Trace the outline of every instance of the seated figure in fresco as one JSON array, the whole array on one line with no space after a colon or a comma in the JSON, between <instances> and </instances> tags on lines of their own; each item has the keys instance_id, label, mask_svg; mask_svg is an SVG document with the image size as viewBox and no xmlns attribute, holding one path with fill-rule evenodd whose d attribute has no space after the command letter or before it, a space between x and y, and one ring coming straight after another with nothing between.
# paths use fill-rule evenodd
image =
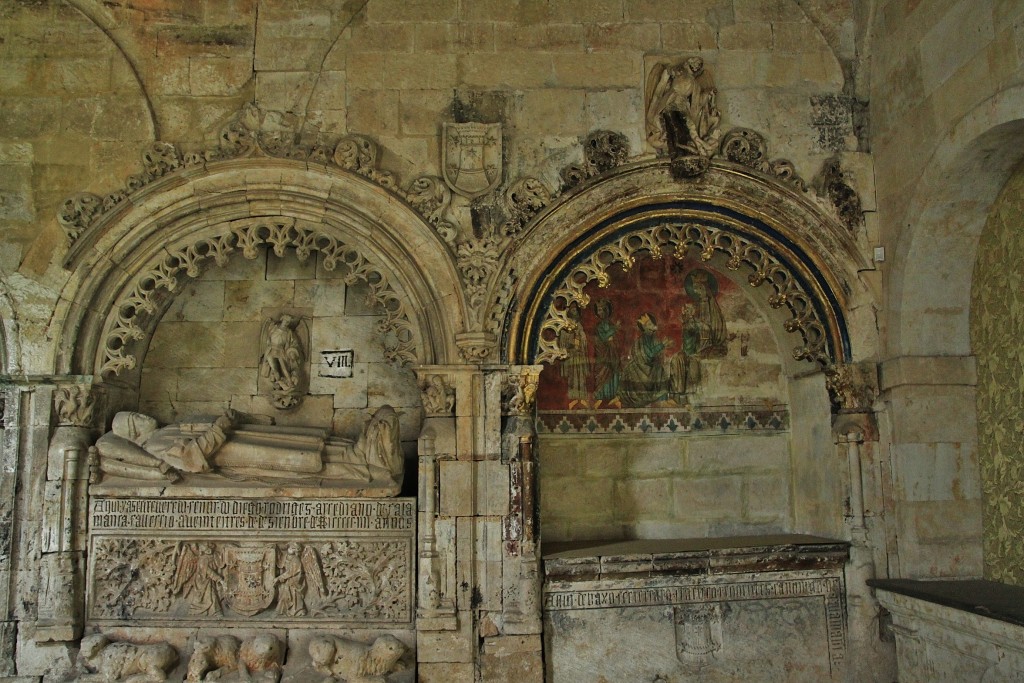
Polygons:
<instances>
[{"instance_id":1,"label":"seated figure in fresco","mask_svg":"<svg viewBox=\"0 0 1024 683\"><path fill-rule=\"evenodd\" d=\"M638 335L624 365L619 386L623 405L630 407L643 407L668 398L672 366L666 352L672 347L672 340L657 337L658 328L656 320L652 314L646 312L637 319Z\"/></svg>"},{"instance_id":2,"label":"seated figure in fresco","mask_svg":"<svg viewBox=\"0 0 1024 683\"><path fill-rule=\"evenodd\" d=\"M119 412L114 417L111 431L100 437L96 444L100 470L108 475L136 479L177 481L182 473L219 473L229 478L282 480L324 479L401 484L404 464L401 448L398 414L391 406L383 406L375 412L356 441L331 436L327 429L246 423L241 414L231 410L214 419L174 424L159 428L154 418L137 412Z\"/></svg>"}]
</instances>

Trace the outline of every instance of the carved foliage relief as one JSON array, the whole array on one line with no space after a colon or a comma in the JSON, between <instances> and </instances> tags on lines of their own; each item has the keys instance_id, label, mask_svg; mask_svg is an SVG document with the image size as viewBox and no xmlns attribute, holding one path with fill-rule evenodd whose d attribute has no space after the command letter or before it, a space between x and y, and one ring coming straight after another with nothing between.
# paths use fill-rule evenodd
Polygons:
<instances>
[{"instance_id":1,"label":"carved foliage relief","mask_svg":"<svg viewBox=\"0 0 1024 683\"><path fill-rule=\"evenodd\" d=\"M983 546L986 578L1024 586L1024 546L1021 542L1021 531L1024 527L1024 505L1021 501L1020 483L1024 478L1024 437L1019 426L1024 423L1024 384L1020 383L1022 336L1021 321L1024 314L1024 283L1021 278L1020 264L1024 258L1024 235L1019 228L1024 221L1024 173L1019 172L1007 185L991 214L979 244L971 300L971 341L978 365L978 384L977 397L979 454L984 502L984 529Z\"/></svg>"},{"instance_id":2,"label":"carved foliage relief","mask_svg":"<svg viewBox=\"0 0 1024 683\"><path fill-rule=\"evenodd\" d=\"M111 499L93 502L88 578L88 618L95 622L199 624L211 622L270 621L406 624L412 619L413 542L415 527L411 500L376 501L349 499L292 501ZM269 529L293 529L291 534L273 533ZM213 529L235 530L212 534Z\"/></svg>"},{"instance_id":3,"label":"carved foliage relief","mask_svg":"<svg viewBox=\"0 0 1024 683\"><path fill-rule=\"evenodd\" d=\"M203 540L184 541L130 538L96 538L90 618L98 620L131 621L199 621L252 618L403 623L409 621L409 544L406 540L348 539L338 541L257 543Z\"/></svg>"}]
</instances>

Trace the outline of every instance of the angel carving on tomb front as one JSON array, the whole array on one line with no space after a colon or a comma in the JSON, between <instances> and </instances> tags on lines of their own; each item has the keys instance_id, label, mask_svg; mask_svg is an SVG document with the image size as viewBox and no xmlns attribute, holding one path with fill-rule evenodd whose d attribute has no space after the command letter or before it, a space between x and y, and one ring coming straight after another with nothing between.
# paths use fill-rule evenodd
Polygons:
<instances>
[{"instance_id":1,"label":"angel carving on tomb front","mask_svg":"<svg viewBox=\"0 0 1024 683\"><path fill-rule=\"evenodd\" d=\"M181 594L189 605L189 613L193 615L222 615L220 600L222 591L226 590L226 584L223 574L224 564L212 543L202 542L200 543L185 543L180 546L172 589L173 594Z\"/></svg>"},{"instance_id":2,"label":"angel carving on tomb front","mask_svg":"<svg viewBox=\"0 0 1024 683\"><path fill-rule=\"evenodd\" d=\"M315 550L309 546L303 548L297 543L293 542L288 544L278 563L278 567L282 572L275 577L277 588L277 613L282 616L303 616L310 612L316 612L322 604L326 591L323 574Z\"/></svg>"}]
</instances>

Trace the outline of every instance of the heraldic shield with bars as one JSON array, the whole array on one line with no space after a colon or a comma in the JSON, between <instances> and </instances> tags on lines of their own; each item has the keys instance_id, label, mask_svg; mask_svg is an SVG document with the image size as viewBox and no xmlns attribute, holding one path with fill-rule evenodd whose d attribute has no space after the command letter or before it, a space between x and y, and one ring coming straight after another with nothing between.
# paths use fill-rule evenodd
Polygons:
<instances>
[{"instance_id":1,"label":"heraldic shield with bars","mask_svg":"<svg viewBox=\"0 0 1024 683\"><path fill-rule=\"evenodd\" d=\"M443 123L442 163L444 179L447 185L456 193L470 199L476 198L493 190L500 184L502 177L502 137L501 124L463 123Z\"/></svg>"}]
</instances>

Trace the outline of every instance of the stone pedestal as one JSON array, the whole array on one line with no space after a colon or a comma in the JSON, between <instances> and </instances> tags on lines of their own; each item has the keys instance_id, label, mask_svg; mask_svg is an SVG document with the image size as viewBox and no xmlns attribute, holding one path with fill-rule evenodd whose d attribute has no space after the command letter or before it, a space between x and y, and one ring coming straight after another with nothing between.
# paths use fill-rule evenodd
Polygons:
<instances>
[{"instance_id":1,"label":"stone pedestal","mask_svg":"<svg viewBox=\"0 0 1024 683\"><path fill-rule=\"evenodd\" d=\"M846 650L843 567L848 555L847 544L818 537L790 536L624 542L600 545L576 543L545 549L544 613L547 680L556 683L587 680L690 681L809 681L842 680Z\"/></svg>"},{"instance_id":2,"label":"stone pedestal","mask_svg":"<svg viewBox=\"0 0 1024 683\"><path fill-rule=\"evenodd\" d=\"M875 588L879 603L892 614L892 630L896 637L899 680L904 683L979 681L985 683L1024 681L1024 588L980 580L948 581L875 580L868 583Z\"/></svg>"}]
</instances>

